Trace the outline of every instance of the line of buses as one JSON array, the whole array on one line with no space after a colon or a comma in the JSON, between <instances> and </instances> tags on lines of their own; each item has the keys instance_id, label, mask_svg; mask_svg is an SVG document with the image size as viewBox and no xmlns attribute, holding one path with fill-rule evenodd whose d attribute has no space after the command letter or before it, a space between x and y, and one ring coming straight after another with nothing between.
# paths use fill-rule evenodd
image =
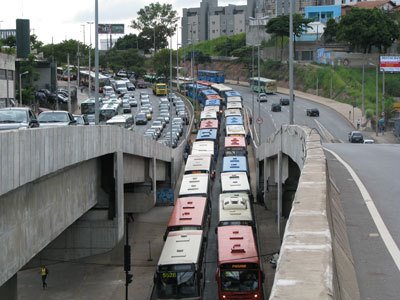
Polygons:
<instances>
[{"instance_id":1,"label":"line of buses","mask_svg":"<svg viewBox=\"0 0 400 300\"><path fill-rule=\"evenodd\" d=\"M241 94L225 86L212 84L213 90L217 92L220 98L206 99L200 117L200 125L196 138L191 147L191 152L187 159L178 197L168 223L164 238L165 242L159 259L154 277L154 288L156 299L204 299L205 269L211 267L211 262L206 260L206 249L210 226L211 208L219 210L218 226L216 226L218 259L215 274L218 290L218 299L263 299L262 286L264 275L261 270L257 246L255 223L252 206L252 199L249 181L249 169L247 155L246 135ZM218 199L212 199L211 188L219 151L220 134L224 134L222 170L219 176L221 187Z\"/></svg>"}]
</instances>

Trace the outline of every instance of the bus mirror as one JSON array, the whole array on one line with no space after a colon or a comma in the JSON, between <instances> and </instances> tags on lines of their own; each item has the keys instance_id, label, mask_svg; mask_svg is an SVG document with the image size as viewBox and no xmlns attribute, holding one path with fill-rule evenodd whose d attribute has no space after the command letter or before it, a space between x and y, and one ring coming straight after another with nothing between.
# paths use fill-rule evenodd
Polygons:
<instances>
[{"instance_id":1,"label":"bus mirror","mask_svg":"<svg viewBox=\"0 0 400 300\"><path fill-rule=\"evenodd\" d=\"M217 227L215 227L215 234L217 234Z\"/></svg>"},{"instance_id":2,"label":"bus mirror","mask_svg":"<svg viewBox=\"0 0 400 300\"><path fill-rule=\"evenodd\" d=\"M261 277L263 283L265 280L265 274L262 270L261 273Z\"/></svg>"}]
</instances>

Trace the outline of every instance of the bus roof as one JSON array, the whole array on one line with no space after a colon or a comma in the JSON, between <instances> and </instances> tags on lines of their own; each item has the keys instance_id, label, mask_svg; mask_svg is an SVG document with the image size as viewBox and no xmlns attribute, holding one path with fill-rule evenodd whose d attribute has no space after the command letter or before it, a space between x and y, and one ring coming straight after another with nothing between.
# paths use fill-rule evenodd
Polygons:
<instances>
[{"instance_id":1,"label":"bus roof","mask_svg":"<svg viewBox=\"0 0 400 300\"><path fill-rule=\"evenodd\" d=\"M216 141L217 139L217 129L200 129L198 132L196 139L196 141L205 140L211 140Z\"/></svg>"},{"instance_id":2,"label":"bus roof","mask_svg":"<svg viewBox=\"0 0 400 300\"><path fill-rule=\"evenodd\" d=\"M87 70L82 70L81 69L80 74L92 77L94 80L95 76L95 72L91 71L90 72ZM99 76L99 80L104 80L109 79L108 77L99 73L98 76Z\"/></svg>"},{"instance_id":3,"label":"bus roof","mask_svg":"<svg viewBox=\"0 0 400 300\"><path fill-rule=\"evenodd\" d=\"M219 106L221 105L221 101L218 99L207 99L205 102L205 106Z\"/></svg>"},{"instance_id":4,"label":"bus roof","mask_svg":"<svg viewBox=\"0 0 400 300\"><path fill-rule=\"evenodd\" d=\"M246 146L245 138L242 136L228 136L230 137L225 137L225 141L224 146L225 148L229 147L233 148L234 147L241 148L245 148Z\"/></svg>"},{"instance_id":5,"label":"bus roof","mask_svg":"<svg viewBox=\"0 0 400 300\"><path fill-rule=\"evenodd\" d=\"M276 80L275 79L271 79L260 77L252 77L254 78L249 78L249 81L256 81L260 80L258 81L266 83L269 82L276 82Z\"/></svg>"},{"instance_id":6,"label":"bus roof","mask_svg":"<svg viewBox=\"0 0 400 300\"><path fill-rule=\"evenodd\" d=\"M226 173L221 173L221 187L222 193L231 192L250 192L250 188L248 178L246 173L244 172L224 172Z\"/></svg>"},{"instance_id":7,"label":"bus roof","mask_svg":"<svg viewBox=\"0 0 400 300\"><path fill-rule=\"evenodd\" d=\"M223 158L223 165L222 172L248 172L246 156L228 156Z\"/></svg>"},{"instance_id":8,"label":"bus roof","mask_svg":"<svg viewBox=\"0 0 400 300\"><path fill-rule=\"evenodd\" d=\"M243 108L241 102L235 102L229 101L231 102L227 102L227 109L241 109Z\"/></svg>"},{"instance_id":9,"label":"bus roof","mask_svg":"<svg viewBox=\"0 0 400 300\"><path fill-rule=\"evenodd\" d=\"M212 141L195 141L192 146L192 150L191 154L194 155L214 155L214 142Z\"/></svg>"},{"instance_id":10,"label":"bus roof","mask_svg":"<svg viewBox=\"0 0 400 300\"><path fill-rule=\"evenodd\" d=\"M224 73L224 71L222 70L198 70L198 72L201 72L211 74L215 74Z\"/></svg>"},{"instance_id":11,"label":"bus roof","mask_svg":"<svg viewBox=\"0 0 400 300\"><path fill-rule=\"evenodd\" d=\"M245 226L226 226L218 227L218 264L231 263L242 263L246 262L253 263L259 263L258 255L256 245L251 226Z\"/></svg>"},{"instance_id":12,"label":"bus roof","mask_svg":"<svg viewBox=\"0 0 400 300\"><path fill-rule=\"evenodd\" d=\"M241 116L230 116L226 118L226 125L243 125L243 117Z\"/></svg>"},{"instance_id":13,"label":"bus roof","mask_svg":"<svg viewBox=\"0 0 400 300\"><path fill-rule=\"evenodd\" d=\"M198 172L205 171L208 173L210 171L211 163L211 155L189 155L187 159L187 161L185 165L185 169L184 174L200 171Z\"/></svg>"},{"instance_id":14,"label":"bus roof","mask_svg":"<svg viewBox=\"0 0 400 300\"><path fill-rule=\"evenodd\" d=\"M223 92L232 90L233 89L223 84L213 84L211 87L218 92Z\"/></svg>"},{"instance_id":15,"label":"bus roof","mask_svg":"<svg viewBox=\"0 0 400 300\"><path fill-rule=\"evenodd\" d=\"M209 87L214 83L208 81L202 80L197 80L196 82L199 84L206 86L210 86Z\"/></svg>"},{"instance_id":16,"label":"bus roof","mask_svg":"<svg viewBox=\"0 0 400 300\"><path fill-rule=\"evenodd\" d=\"M226 98L227 103L238 102L242 103L240 102L242 102L242 98L237 96L231 96Z\"/></svg>"},{"instance_id":17,"label":"bus roof","mask_svg":"<svg viewBox=\"0 0 400 300\"><path fill-rule=\"evenodd\" d=\"M241 97L241 95L238 91L232 90L228 91L227 92L226 90L225 95L226 98L231 97Z\"/></svg>"},{"instance_id":18,"label":"bus roof","mask_svg":"<svg viewBox=\"0 0 400 300\"><path fill-rule=\"evenodd\" d=\"M217 113L215 111L205 112L207 111L202 111L200 117L201 120L208 119L217 119Z\"/></svg>"},{"instance_id":19,"label":"bus roof","mask_svg":"<svg viewBox=\"0 0 400 300\"><path fill-rule=\"evenodd\" d=\"M203 112L206 114L215 112L218 113L220 109L220 106L206 106L203 108Z\"/></svg>"},{"instance_id":20,"label":"bus roof","mask_svg":"<svg viewBox=\"0 0 400 300\"><path fill-rule=\"evenodd\" d=\"M248 194L244 193L227 193L225 194L220 194L219 201L219 222L234 221L253 221L253 217L251 209L251 205Z\"/></svg>"},{"instance_id":21,"label":"bus roof","mask_svg":"<svg viewBox=\"0 0 400 300\"><path fill-rule=\"evenodd\" d=\"M242 116L242 115L241 111L242 110L234 108L236 109L226 109L224 112L225 117L232 116Z\"/></svg>"},{"instance_id":22,"label":"bus roof","mask_svg":"<svg viewBox=\"0 0 400 300\"><path fill-rule=\"evenodd\" d=\"M133 118L132 115L128 114L124 114L122 115L118 115L114 116L110 119L106 121L106 124L122 124L126 123L126 122L129 118Z\"/></svg>"},{"instance_id":23,"label":"bus roof","mask_svg":"<svg viewBox=\"0 0 400 300\"><path fill-rule=\"evenodd\" d=\"M180 197L185 196L192 196L199 195L204 196L208 194L209 174L205 174L204 173L200 174L190 174L184 175L182 179L181 186L179 194Z\"/></svg>"},{"instance_id":24,"label":"bus roof","mask_svg":"<svg viewBox=\"0 0 400 300\"><path fill-rule=\"evenodd\" d=\"M204 95L218 95L218 94L215 90L211 89L205 89L200 92Z\"/></svg>"},{"instance_id":25,"label":"bus roof","mask_svg":"<svg viewBox=\"0 0 400 300\"><path fill-rule=\"evenodd\" d=\"M214 99L222 101L221 100L223 99L217 94L209 94L211 95L206 95L206 99L208 100L212 100Z\"/></svg>"},{"instance_id":26,"label":"bus roof","mask_svg":"<svg viewBox=\"0 0 400 300\"><path fill-rule=\"evenodd\" d=\"M177 198L176 202L168 223L168 228L182 226L201 226L203 222L205 211L206 213L207 197L187 197L185 198Z\"/></svg>"},{"instance_id":27,"label":"bus roof","mask_svg":"<svg viewBox=\"0 0 400 300\"><path fill-rule=\"evenodd\" d=\"M200 124L200 129L206 129L204 128L214 129L218 129L219 124L218 120L206 119L207 120L202 120Z\"/></svg>"},{"instance_id":28,"label":"bus roof","mask_svg":"<svg viewBox=\"0 0 400 300\"><path fill-rule=\"evenodd\" d=\"M181 264L196 264L199 258L200 252L202 247L203 239L203 235L202 230L186 230L184 231L173 231L169 233L165 243L158 262L158 266L166 265Z\"/></svg>"},{"instance_id":29,"label":"bus roof","mask_svg":"<svg viewBox=\"0 0 400 300\"><path fill-rule=\"evenodd\" d=\"M246 134L245 130L243 125L227 125L226 128L226 135L228 136L241 135L245 136Z\"/></svg>"}]
</instances>

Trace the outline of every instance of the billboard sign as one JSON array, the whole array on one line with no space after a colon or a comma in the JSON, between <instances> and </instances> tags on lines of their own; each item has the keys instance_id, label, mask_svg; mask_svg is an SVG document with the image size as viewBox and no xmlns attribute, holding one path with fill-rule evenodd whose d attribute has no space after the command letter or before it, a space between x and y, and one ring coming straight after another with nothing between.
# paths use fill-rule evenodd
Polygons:
<instances>
[{"instance_id":1,"label":"billboard sign","mask_svg":"<svg viewBox=\"0 0 400 300\"><path fill-rule=\"evenodd\" d=\"M380 71L389 72L400 72L400 56L380 56Z\"/></svg>"},{"instance_id":2,"label":"billboard sign","mask_svg":"<svg viewBox=\"0 0 400 300\"><path fill-rule=\"evenodd\" d=\"M124 24L98 24L98 33L101 34L124 34Z\"/></svg>"}]
</instances>

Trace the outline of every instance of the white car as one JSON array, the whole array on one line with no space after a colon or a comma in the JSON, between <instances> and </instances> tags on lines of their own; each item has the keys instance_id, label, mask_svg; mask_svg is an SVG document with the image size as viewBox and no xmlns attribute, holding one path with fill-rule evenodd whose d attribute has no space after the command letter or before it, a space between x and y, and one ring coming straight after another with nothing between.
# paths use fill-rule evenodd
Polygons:
<instances>
[{"instance_id":1,"label":"white car","mask_svg":"<svg viewBox=\"0 0 400 300\"><path fill-rule=\"evenodd\" d=\"M373 144L376 142L372 139L364 139L364 142L362 143L367 144Z\"/></svg>"}]
</instances>

